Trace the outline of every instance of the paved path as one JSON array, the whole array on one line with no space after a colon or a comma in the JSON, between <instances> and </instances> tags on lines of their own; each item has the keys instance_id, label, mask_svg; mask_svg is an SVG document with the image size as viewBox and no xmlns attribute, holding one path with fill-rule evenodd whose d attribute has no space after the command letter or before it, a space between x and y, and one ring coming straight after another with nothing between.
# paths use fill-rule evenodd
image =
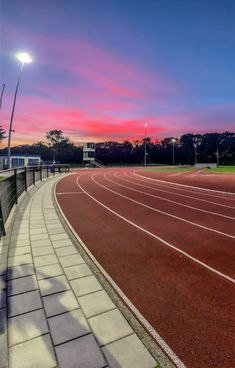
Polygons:
<instances>
[{"instance_id":1,"label":"paved path","mask_svg":"<svg viewBox=\"0 0 235 368\"><path fill-rule=\"evenodd\" d=\"M144 346L121 313L96 278L66 233L55 210L52 195L52 189L55 182L59 178L54 178L31 189L19 203L13 223L8 230L8 234L2 241L0 245L0 287L0 368L49 368L55 367L68 368L73 367L80 368L152 368L157 366L156 362Z\"/></svg>"}]
</instances>

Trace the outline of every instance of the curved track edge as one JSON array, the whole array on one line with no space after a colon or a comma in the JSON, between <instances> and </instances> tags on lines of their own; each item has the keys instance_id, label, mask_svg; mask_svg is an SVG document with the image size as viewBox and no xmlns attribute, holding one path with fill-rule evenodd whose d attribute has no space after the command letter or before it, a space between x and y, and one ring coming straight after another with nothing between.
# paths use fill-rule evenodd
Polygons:
<instances>
[{"instance_id":1,"label":"curved track edge","mask_svg":"<svg viewBox=\"0 0 235 368\"><path fill-rule=\"evenodd\" d=\"M73 243L77 247L84 259L92 270L97 278L118 308L130 324L133 329L142 342L153 356L160 364L162 368L171 368L175 367L180 368L186 368L185 364L180 359L138 310L108 274L96 259L76 232L66 217L56 197L56 190L57 184L64 178L60 178L54 185L53 192L53 199L55 206L55 208L62 224L66 230L68 235ZM74 176L74 173L69 174Z\"/></svg>"}]
</instances>

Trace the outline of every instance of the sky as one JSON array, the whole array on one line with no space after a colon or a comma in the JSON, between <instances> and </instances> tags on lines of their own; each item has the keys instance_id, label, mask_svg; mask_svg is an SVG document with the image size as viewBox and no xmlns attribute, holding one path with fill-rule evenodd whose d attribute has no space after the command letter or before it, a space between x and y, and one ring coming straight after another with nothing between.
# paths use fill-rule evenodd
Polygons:
<instances>
[{"instance_id":1,"label":"sky","mask_svg":"<svg viewBox=\"0 0 235 368\"><path fill-rule=\"evenodd\" d=\"M0 0L0 89L6 83L0 114L0 125L8 131L15 89L20 69L20 62L16 59L17 52L29 52L34 61L24 66L17 98L13 127L12 145L29 144L45 140L46 132L53 129L60 129L76 144L87 141L118 140L116 141L143 139L145 132L144 124L148 124L147 135L156 141L165 137L178 137L185 133L195 133L235 131L235 0L229 0ZM1 146L7 144L6 139Z\"/></svg>"}]
</instances>

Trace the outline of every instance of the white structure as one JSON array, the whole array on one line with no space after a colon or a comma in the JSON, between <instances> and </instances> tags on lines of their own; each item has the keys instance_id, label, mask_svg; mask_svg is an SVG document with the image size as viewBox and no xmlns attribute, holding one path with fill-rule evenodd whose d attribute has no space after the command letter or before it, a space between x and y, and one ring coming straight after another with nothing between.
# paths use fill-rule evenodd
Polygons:
<instances>
[{"instance_id":1,"label":"white structure","mask_svg":"<svg viewBox=\"0 0 235 368\"><path fill-rule=\"evenodd\" d=\"M95 143L89 142L85 143L84 142L83 149L83 163L85 164L89 164L94 161L95 161Z\"/></svg>"},{"instance_id":2,"label":"white structure","mask_svg":"<svg viewBox=\"0 0 235 368\"><path fill-rule=\"evenodd\" d=\"M199 169L206 168L216 168L218 166L217 163L196 163L195 167Z\"/></svg>"},{"instance_id":3,"label":"white structure","mask_svg":"<svg viewBox=\"0 0 235 368\"><path fill-rule=\"evenodd\" d=\"M41 161L41 157L36 155L20 155L14 154L10 156L10 168L24 167L27 166L35 166L39 165ZM0 156L0 170L3 170L8 168L8 156Z\"/></svg>"}]
</instances>

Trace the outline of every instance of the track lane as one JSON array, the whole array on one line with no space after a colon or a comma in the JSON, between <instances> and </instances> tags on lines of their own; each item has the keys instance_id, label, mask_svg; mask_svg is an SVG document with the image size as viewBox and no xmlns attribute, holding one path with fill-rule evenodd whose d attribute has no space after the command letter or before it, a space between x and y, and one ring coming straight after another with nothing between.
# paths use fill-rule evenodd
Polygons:
<instances>
[{"instance_id":1,"label":"track lane","mask_svg":"<svg viewBox=\"0 0 235 368\"><path fill-rule=\"evenodd\" d=\"M158 209L164 210L173 214L176 215L180 213L181 216L184 215L184 211L186 208L186 214L185 218L200 224L202 225L204 224L209 227L216 228L217 223L220 228L216 230L223 231L227 227L226 232L231 235L235 236L235 232L234 228L235 222L235 217L229 216L222 213L217 212L207 209L203 209L190 205L190 203L186 204L181 202L174 201L166 196L160 196L155 193L153 195L153 191L144 189L136 187L136 184L126 180L119 176L117 176L116 172L110 176L104 175L107 180L113 183L115 183L119 186L133 191L144 195L157 200ZM206 223L209 219L210 225ZM189 219L191 215L192 219ZM143 187L146 188L146 186Z\"/></svg>"},{"instance_id":2,"label":"track lane","mask_svg":"<svg viewBox=\"0 0 235 368\"><path fill-rule=\"evenodd\" d=\"M207 264L211 267L233 278L235 277L234 266L234 239L226 238L220 234L211 232L205 229L196 227L191 224L165 215L160 213L151 206L140 203L138 196L134 199L117 192L115 187L104 186L106 179L99 177L99 183L92 175L91 178L101 188L91 187L90 193L96 197L102 195L104 204L110 207L131 221L142 227L151 233L156 235L165 241L175 245L179 249L196 258L200 261ZM221 248L221 244L226 242L226 247ZM140 202L143 202L142 197Z\"/></svg>"},{"instance_id":3,"label":"track lane","mask_svg":"<svg viewBox=\"0 0 235 368\"><path fill-rule=\"evenodd\" d=\"M235 212L235 205L233 206L216 202L214 199L206 200L198 196L201 194L197 192L197 196L195 197L188 194L183 194L176 191L175 188L169 188L169 186L162 184L159 185L148 180L138 178L130 173L124 173L122 179L125 180L131 180L132 183L138 186L149 188L153 193L157 193L158 195L165 196L165 194L167 198L170 198L186 204L190 202L192 206L199 207L203 209L207 210L208 208L217 212L220 211L220 213L230 216L234 216ZM120 177L120 173L118 173L118 177Z\"/></svg>"},{"instance_id":4,"label":"track lane","mask_svg":"<svg viewBox=\"0 0 235 368\"><path fill-rule=\"evenodd\" d=\"M142 178L145 180L151 181L158 185L169 186L169 188L174 188L174 190L182 191L187 192L198 194L198 193L202 196L213 197L218 199L220 198L225 201L231 201L234 205L235 199L235 182L232 187L233 191L229 192L224 191L224 186L222 187L216 186L217 189L208 188L205 184L205 187L201 186L193 186L194 182L192 179L187 185L187 180L184 179L179 182L175 180L167 180L165 176L156 175L160 173L149 172L138 170L133 171L133 175L137 177ZM226 179L229 180L231 175ZM218 174L215 178L218 179ZM203 185L203 181L201 184ZM235 174L234 177L235 179Z\"/></svg>"},{"instance_id":5,"label":"track lane","mask_svg":"<svg viewBox=\"0 0 235 368\"><path fill-rule=\"evenodd\" d=\"M226 295L232 295L232 290L227 283L217 279L211 275L198 270L198 266L188 265L188 261L163 248L159 244L137 230L132 229L117 218L113 218L96 204L91 203L85 195L79 197L79 208L77 198L70 196L61 196L57 199L63 202L68 215L78 233L100 262L118 283L134 303L148 319L174 349L190 367L210 367L209 363L216 367L231 367L234 361L231 355L232 340L231 329L226 323L228 316L232 316L232 303L227 300ZM96 189L88 177L82 177L78 180L89 192L106 202L108 194ZM219 342L215 335L221 336ZM202 315L207 317L202 322ZM66 188L62 188L65 193Z\"/></svg>"}]
</instances>

